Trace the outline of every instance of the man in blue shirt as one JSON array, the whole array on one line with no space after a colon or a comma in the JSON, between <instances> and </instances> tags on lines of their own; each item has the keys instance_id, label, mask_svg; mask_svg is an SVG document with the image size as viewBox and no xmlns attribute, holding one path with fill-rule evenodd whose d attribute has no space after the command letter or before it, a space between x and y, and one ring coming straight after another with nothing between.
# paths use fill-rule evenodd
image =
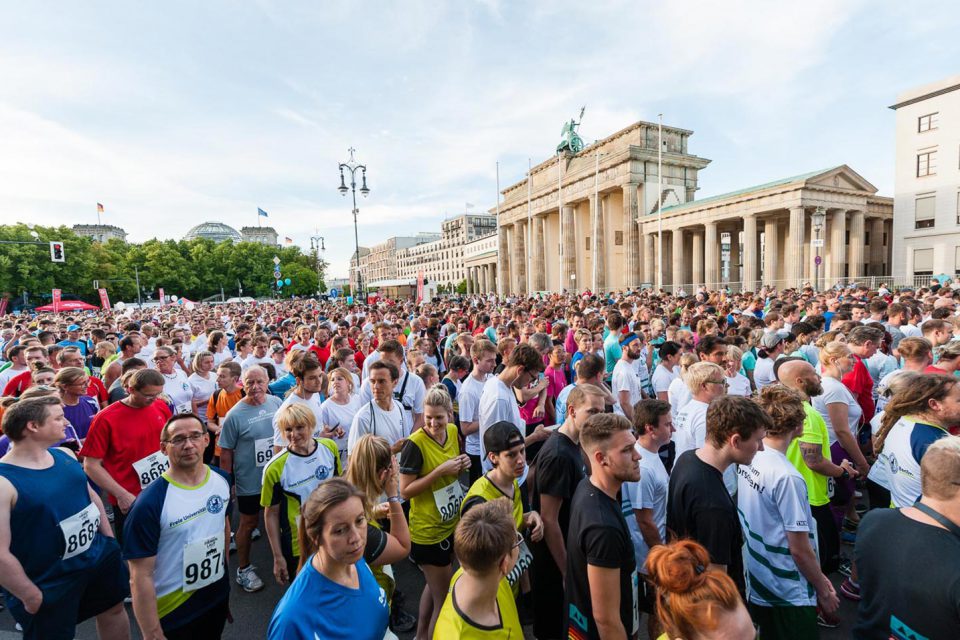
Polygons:
<instances>
[{"instance_id":1,"label":"man in blue shirt","mask_svg":"<svg viewBox=\"0 0 960 640\"><path fill-rule=\"evenodd\" d=\"M88 346L86 341L80 339L80 328L77 324L72 324L67 327L67 339L62 340L56 344L63 347L73 346L79 348L85 359L88 354Z\"/></svg>"}]
</instances>

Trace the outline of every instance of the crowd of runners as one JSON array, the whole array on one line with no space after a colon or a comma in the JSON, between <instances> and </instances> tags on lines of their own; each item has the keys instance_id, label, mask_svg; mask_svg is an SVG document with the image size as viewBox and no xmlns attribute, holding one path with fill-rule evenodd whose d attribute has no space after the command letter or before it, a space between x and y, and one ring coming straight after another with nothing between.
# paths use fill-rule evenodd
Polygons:
<instances>
[{"instance_id":1,"label":"crowd of runners","mask_svg":"<svg viewBox=\"0 0 960 640\"><path fill-rule=\"evenodd\" d=\"M71 639L79 622L94 617L101 639L129 639L131 619L146 639L220 638L230 618L230 588L256 593L270 580L286 587L269 620L269 639L374 639L415 632L416 638L665 638L669 640L817 638L821 627L836 627L840 597L858 602L854 638L960 638L960 437L960 289L937 285L920 290L763 290L747 294L702 290L679 296L651 290L524 297L466 296L356 304L312 300L115 310L80 314L10 315L0 318L0 581L6 606L28 639ZM420 594L398 590L392 565L413 561L427 585ZM251 564L251 543L262 536L270 547L272 567ZM419 598L416 617L397 604Z\"/></svg>"}]
</instances>

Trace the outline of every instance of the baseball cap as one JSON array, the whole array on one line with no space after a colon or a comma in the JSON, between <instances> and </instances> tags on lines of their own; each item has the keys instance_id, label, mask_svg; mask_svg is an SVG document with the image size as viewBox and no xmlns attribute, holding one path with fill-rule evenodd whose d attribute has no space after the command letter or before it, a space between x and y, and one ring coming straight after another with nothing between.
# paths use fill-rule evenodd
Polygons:
<instances>
[{"instance_id":1,"label":"baseball cap","mask_svg":"<svg viewBox=\"0 0 960 640\"><path fill-rule=\"evenodd\" d=\"M510 449L516 446L524 443L524 439L520 432L513 423L506 421L499 421L490 426L484 434L483 439L484 450L488 453L499 453Z\"/></svg>"},{"instance_id":2,"label":"baseball cap","mask_svg":"<svg viewBox=\"0 0 960 640\"><path fill-rule=\"evenodd\" d=\"M80 326L75 324L72 324L67 327L67 331L69 332L80 331Z\"/></svg>"},{"instance_id":3,"label":"baseball cap","mask_svg":"<svg viewBox=\"0 0 960 640\"><path fill-rule=\"evenodd\" d=\"M271 347L271 351L274 353L285 351L283 345L278 344L275 344Z\"/></svg>"},{"instance_id":4,"label":"baseball cap","mask_svg":"<svg viewBox=\"0 0 960 640\"><path fill-rule=\"evenodd\" d=\"M760 346L767 349L775 348L779 343L783 341L784 337L780 332L768 332L763 335L760 341Z\"/></svg>"}]
</instances>

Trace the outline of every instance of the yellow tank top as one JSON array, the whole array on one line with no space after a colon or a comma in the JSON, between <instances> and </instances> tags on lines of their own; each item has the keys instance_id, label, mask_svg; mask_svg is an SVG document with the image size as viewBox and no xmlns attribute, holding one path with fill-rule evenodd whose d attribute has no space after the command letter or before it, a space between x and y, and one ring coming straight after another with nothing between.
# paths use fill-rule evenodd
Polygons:
<instances>
[{"instance_id":1,"label":"yellow tank top","mask_svg":"<svg viewBox=\"0 0 960 640\"><path fill-rule=\"evenodd\" d=\"M509 496L504 493L485 475L474 482L464 497L464 506L472 498L481 498L484 502L495 500L501 498L506 498L512 501L513 505L513 515L517 529L520 530L522 525L523 509L520 495L519 484L515 478L513 482L513 497ZM461 516L463 512L463 504L461 507Z\"/></svg>"},{"instance_id":2,"label":"yellow tank top","mask_svg":"<svg viewBox=\"0 0 960 640\"><path fill-rule=\"evenodd\" d=\"M459 518L459 513L463 498L463 491L458 479L453 476L444 476L433 482L428 489L410 499L409 525L412 542L423 545L435 544L441 542L453 533ZM410 442L417 446L423 456L423 463L418 477L423 477L445 462L460 455L457 430L455 425L449 423L446 427L446 441L442 447L422 429L415 431L409 438Z\"/></svg>"},{"instance_id":3,"label":"yellow tank top","mask_svg":"<svg viewBox=\"0 0 960 640\"><path fill-rule=\"evenodd\" d=\"M452 638L463 640L483 639L512 640L521 640L524 636L519 620L515 601L510 587L505 578L501 578L497 592L497 603L500 615L500 624L493 627L479 626L464 615L455 602L453 597L455 586L464 571L461 567L453 576L450 589L443 604L436 623L433 640L446 640Z\"/></svg>"}]
</instances>

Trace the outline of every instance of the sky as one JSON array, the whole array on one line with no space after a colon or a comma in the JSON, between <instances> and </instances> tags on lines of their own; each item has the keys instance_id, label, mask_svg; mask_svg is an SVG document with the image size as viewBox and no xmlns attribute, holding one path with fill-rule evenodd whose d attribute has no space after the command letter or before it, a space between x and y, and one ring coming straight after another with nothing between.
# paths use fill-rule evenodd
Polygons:
<instances>
[{"instance_id":1,"label":"sky","mask_svg":"<svg viewBox=\"0 0 960 640\"><path fill-rule=\"evenodd\" d=\"M313 234L324 238L330 276L346 276L355 242L350 203L338 193L338 163L347 161L350 146L366 167L370 196L358 200L360 246L371 246L391 236L438 230L443 217L495 208L497 163L502 188L523 179L529 158L536 164L554 153L562 124L587 106L580 133L588 144L641 119L694 130L688 151L713 161L701 174L697 199L844 163L878 187L880 195L894 195L894 98L902 91L960 73L960 4L937 1L922 4L857 0L612 2L471 0L382 2L316 1L17 2L0 0L0 223L31 222L47 225L96 223L98 201L106 206L102 222L124 227L130 241L181 237L194 225L211 219L236 227L257 224L257 207L270 213L265 222L306 250Z\"/></svg>"}]
</instances>

